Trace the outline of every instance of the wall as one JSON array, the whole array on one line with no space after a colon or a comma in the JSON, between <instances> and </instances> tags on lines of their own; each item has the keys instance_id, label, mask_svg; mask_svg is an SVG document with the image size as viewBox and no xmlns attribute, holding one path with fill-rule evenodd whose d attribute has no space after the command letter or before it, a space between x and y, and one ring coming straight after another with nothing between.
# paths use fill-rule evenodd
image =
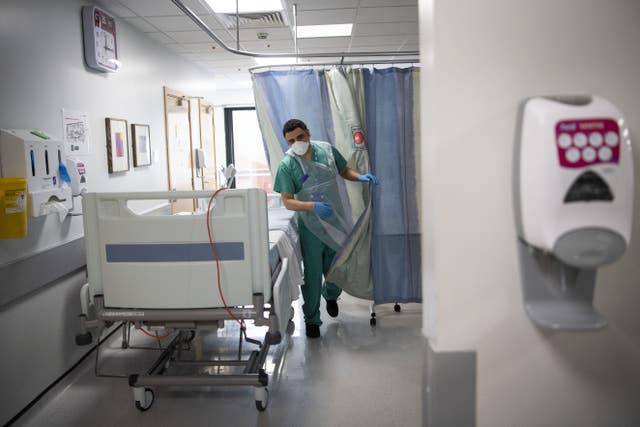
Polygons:
<instances>
[{"instance_id":1,"label":"wall","mask_svg":"<svg viewBox=\"0 0 640 427\"><path fill-rule=\"evenodd\" d=\"M529 1L421 0L421 52L424 65L422 93L423 174L424 274L425 315L424 330L434 354L475 353L468 361L474 361L476 378L466 378L465 384L475 384L475 423L479 426L640 426L640 406L636 405L640 384L640 282L640 142L640 3L634 0L601 0ZM613 101L624 113L632 134L635 169L635 207L632 242L622 260L598 270L594 306L610 323L603 331L585 333L547 332L537 329L526 316L522 303L511 182L514 131L518 104L523 98L534 95L594 93ZM426 420L441 426L456 416L427 407ZM426 403L438 401L426 394ZM438 366L429 366L430 374Z\"/></svg>"},{"instance_id":2,"label":"wall","mask_svg":"<svg viewBox=\"0 0 640 427\"><path fill-rule=\"evenodd\" d=\"M166 190L167 184L163 100L163 85L190 95L200 95L215 103L215 89L208 73L188 63L122 21L118 20L118 48L123 67L117 74L104 74L87 69L83 59L81 8L86 2L75 0L40 1L3 0L0 5L0 128L40 129L55 137L61 137L61 108L84 111L89 114L91 139L90 154L82 158L88 165L89 191ZM50 268L67 254L66 250L73 243L82 238L82 217L67 218L62 224L54 217L29 219L29 235L25 239L0 241L0 314L0 323L4 325L2 360L0 367L0 425L7 421L84 354L86 348L77 348L73 341L77 328L77 315L80 309L78 291L85 278L83 267L51 278ZM153 163L150 167L132 168L127 173L107 174L105 117L124 118L130 123L150 124ZM30 293L5 304L7 293L15 294L17 283L26 282L25 275L38 270L40 276L30 279ZM83 260L79 258L69 265L82 266Z\"/></svg>"}]
</instances>

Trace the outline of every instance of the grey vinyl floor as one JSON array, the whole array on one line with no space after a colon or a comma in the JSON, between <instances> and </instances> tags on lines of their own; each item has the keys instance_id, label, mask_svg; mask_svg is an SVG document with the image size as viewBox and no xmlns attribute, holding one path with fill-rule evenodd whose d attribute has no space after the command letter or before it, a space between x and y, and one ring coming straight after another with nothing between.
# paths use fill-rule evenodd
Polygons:
<instances>
[{"instance_id":1,"label":"grey vinyl floor","mask_svg":"<svg viewBox=\"0 0 640 427\"><path fill-rule=\"evenodd\" d=\"M376 306L377 324L374 328L369 323L369 302L344 295L339 301L341 314L334 320L327 315L322 304L321 339L309 339L305 336L299 300L294 302L296 329L279 344L270 349L265 368L269 376L269 402L266 410L260 413L255 406L253 386L154 387L155 398L152 405L145 413L135 409L132 390L125 378L96 377L94 373L95 357L89 357L42 398L13 425L22 427L103 426L224 426L335 427L364 426L421 426L422 339L421 334L421 304L403 304L401 313L394 312L392 304ZM99 373L124 374L144 372L160 353L154 350L121 349L121 333L116 333L100 347ZM185 354L211 358L238 355L238 323L227 321L224 328L199 332ZM131 344L137 346L157 346L156 342L132 328ZM262 340L266 329L248 325L248 336ZM245 343L242 348L244 357L257 346Z\"/></svg>"}]
</instances>

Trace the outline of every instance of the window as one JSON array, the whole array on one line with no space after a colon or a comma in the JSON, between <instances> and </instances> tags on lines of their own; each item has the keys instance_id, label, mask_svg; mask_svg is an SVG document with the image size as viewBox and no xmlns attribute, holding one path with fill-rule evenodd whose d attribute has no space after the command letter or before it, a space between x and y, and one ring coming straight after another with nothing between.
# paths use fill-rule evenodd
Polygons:
<instances>
[{"instance_id":1,"label":"window","mask_svg":"<svg viewBox=\"0 0 640 427\"><path fill-rule=\"evenodd\" d=\"M234 107L225 109L225 126L227 158L227 163L233 163L236 169L235 188L260 188L266 191L269 199L280 196L272 191L272 179L266 158L262 137L254 107Z\"/></svg>"}]
</instances>

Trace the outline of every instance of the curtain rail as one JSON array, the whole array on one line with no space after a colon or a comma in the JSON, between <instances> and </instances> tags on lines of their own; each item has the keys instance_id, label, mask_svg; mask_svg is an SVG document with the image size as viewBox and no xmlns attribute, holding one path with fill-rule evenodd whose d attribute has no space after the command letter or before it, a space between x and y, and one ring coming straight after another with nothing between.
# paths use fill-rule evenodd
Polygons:
<instances>
[{"instance_id":1,"label":"curtain rail","mask_svg":"<svg viewBox=\"0 0 640 427\"><path fill-rule=\"evenodd\" d=\"M419 64L420 60L416 59L414 60L391 60L369 61L347 61L320 63L305 63L274 65L266 65L256 66L248 68L249 73L266 71L279 68L302 68L307 67L314 68L312 67L345 66L370 65L376 66L375 65L395 64L400 65Z\"/></svg>"},{"instance_id":2,"label":"curtain rail","mask_svg":"<svg viewBox=\"0 0 640 427\"><path fill-rule=\"evenodd\" d=\"M297 58L340 57L374 57L379 56L383 57L396 56L418 56L420 51L398 51L394 52L390 51L366 52L330 52L308 53L262 53L246 51L247 50L234 49L228 46L219 38L215 34L195 13L180 0L170 0L181 10L199 27L212 39L220 46L231 53L252 57L270 58L293 57ZM239 47L239 36L237 41Z\"/></svg>"}]
</instances>

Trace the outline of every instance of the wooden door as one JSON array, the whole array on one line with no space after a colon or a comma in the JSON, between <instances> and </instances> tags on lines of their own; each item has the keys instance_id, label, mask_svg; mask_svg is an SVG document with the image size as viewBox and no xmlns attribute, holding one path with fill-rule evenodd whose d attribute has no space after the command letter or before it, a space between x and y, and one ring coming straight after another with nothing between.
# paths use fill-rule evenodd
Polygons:
<instances>
[{"instance_id":1,"label":"wooden door","mask_svg":"<svg viewBox=\"0 0 640 427\"><path fill-rule=\"evenodd\" d=\"M218 188L217 175L216 142L215 144L215 128L213 106L205 101L201 101L199 110L200 112L200 136L202 147L206 154L207 168L202 170L202 175L203 189L208 190L214 190Z\"/></svg>"},{"instance_id":2,"label":"wooden door","mask_svg":"<svg viewBox=\"0 0 640 427\"><path fill-rule=\"evenodd\" d=\"M168 182L170 191L190 191L194 190L193 175L193 168L190 114L190 101L182 94L164 86L165 115ZM195 200L189 199L170 200L172 214L180 212L193 212L195 208Z\"/></svg>"},{"instance_id":3,"label":"wooden door","mask_svg":"<svg viewBox=\"0 0 640 427\"><path fill-rule=\"evenodd\" d=\"M203 188L202 169L197 169L197 166L195 158L195 148L202 148L201 138L200 115L199 113L200 109L200 99L191 99L189 102L189 110L192 147L192 174L193 190L202 190Z\"/></svg>"}]
</instances>

